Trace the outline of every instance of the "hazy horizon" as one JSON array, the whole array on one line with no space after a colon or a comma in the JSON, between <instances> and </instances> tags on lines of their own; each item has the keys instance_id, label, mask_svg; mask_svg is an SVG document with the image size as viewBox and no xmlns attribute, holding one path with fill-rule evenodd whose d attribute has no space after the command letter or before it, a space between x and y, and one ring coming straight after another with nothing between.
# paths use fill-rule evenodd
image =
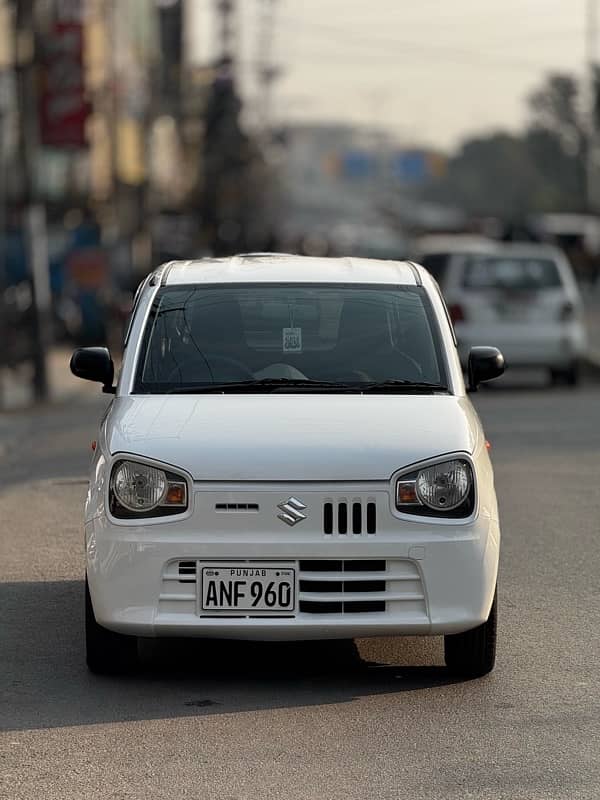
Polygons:
<instances>
[{"instance_id":1,"label":"hazy horizon","mask_svg":"<svg viewBox=\"0 0 600 800\"><path fill-rule=\"evenodd\" d=\"M451 5L441 0L422 0L417 4L387 0L377 0L368 6L358 0L275 0L273 56L282 73L274 86L272 106L274 122L337 122L381 127L406 143L418 142L444 148L454 148L464 137L500 128L516 131L527 120L526 97L551 71L565 71L582 76L584 65L585 0L568 3L562 0L453 0ZM259 26L261 3L257 0L239 2L239 79L246 102L252 107L256 92L254 73L259 44ZM208 60L214 46L213 5L209 0L190 0L195 4L189 30L195 59Z\"/></svg>"}]
</instances>

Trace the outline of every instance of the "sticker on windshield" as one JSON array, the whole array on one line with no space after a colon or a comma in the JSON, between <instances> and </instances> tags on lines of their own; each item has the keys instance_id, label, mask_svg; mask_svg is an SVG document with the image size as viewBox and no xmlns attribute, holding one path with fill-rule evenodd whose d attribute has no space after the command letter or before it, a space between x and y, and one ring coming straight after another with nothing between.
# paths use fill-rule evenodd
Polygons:
<instances>
[{"instance_id":1,"label":"sticker on windshield","mask_svg":"<svg viewBox=\"0 0 600 800\"><path fill-rule=\"evenodd\" d=\"M302 329L297 327L282 328L283 338L283 342L282 344L283 352L302 352Z\"/></svg>"}]
</instances>

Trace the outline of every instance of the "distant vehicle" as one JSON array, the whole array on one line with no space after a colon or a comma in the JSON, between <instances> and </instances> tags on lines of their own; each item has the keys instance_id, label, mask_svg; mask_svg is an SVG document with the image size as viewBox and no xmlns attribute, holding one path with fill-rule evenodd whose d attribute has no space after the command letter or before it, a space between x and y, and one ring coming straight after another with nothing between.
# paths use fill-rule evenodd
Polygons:
<instances>
[{"instance_id":1,"label":"distant vehicle","mask_svg":"<svg viewBox=\"0 0 600 800\"><path fill-rule=\"evenodd\" d=\"M492 469L480 423L467 396L454 336L439 291L426 271L407 262L253 254L226 259L174 262L153 273L138 290L117 387L113 387L113 364L106 347L76 350L70 366L77 376L101 382L115 396L98 435L85 511L87 664L95 672L118 671L136 666L138 637L190 636L209 639L304 640L411 634L444 635L446 665L457 675L482 676L494 667L496 635L496 587L500 533ZM469 356L470 388L503 373L503 358L495 348L475 348Z\"/></svg>"},{"instance_id":2,"label":"distant vehicle","mask_svg":"<svg viewBox=\"0 0 600 800\"><path fill-rule=\"evenodd\" d=\"M497 247L497 242L485 236L474 234L430 234L419 238L414 242L411 250L412 256L417 262L425 267L443 289L447 272L456 263L461 263L464 256L472 254L491 252Z\"/></svg>"},{"instance_id":3,"label":"distant vehicle","mask_svg":"<svg viewBox=\"0 0 600 800\"><path fill-rule=\"evenodd\" d=\"M335 253L360 258L385 259L398 260L407 257L407 243L402 235L374 220L371 224L367 223L355 224L347 222L331 228L331 242Z\"/></svg>"},{"instance_id":4,"label":"distant vehicle","mask_svg":"<svg viewBox=\"0 0 600 800\"><path fill-rule=\"evenodd\" d=\"M542 367L547 369L552 383L574 386L578 383L580 359L585 350L586 338L581 297L570 265L562 251L550 245L514 243L477 242L446 256L443 264L435 262L433 252L423 257L424 266L434 270L447 303L459 343L461 362L466 365L470 347L476 342L494 345L501 349L510 367Z\"/></svg>"},{"instance_id":5,"label":"distant vehicle","mask_svg":"<svg viewBox=\"0 0 600 800\"><path fill-rule=\"evenodd\" d=\"M600 273L600 221L596 215L561 213L548 213L538 215L532 218L532 224L546 240L560 247L568 257L576 277L579 281L595 284Z\"/></svg>"}]
</instances>

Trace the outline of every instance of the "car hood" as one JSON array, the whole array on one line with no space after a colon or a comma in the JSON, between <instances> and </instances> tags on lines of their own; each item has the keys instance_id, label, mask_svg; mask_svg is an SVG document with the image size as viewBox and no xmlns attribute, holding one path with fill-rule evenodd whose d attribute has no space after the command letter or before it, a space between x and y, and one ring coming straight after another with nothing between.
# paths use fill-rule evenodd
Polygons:
<instances>
[{"instance_id":1,"label":"car hood","mask_svg":"<svg viewBox=\"0 0 600 800\"><path fill-rule=\"evenodd\" d=\"M461 451L473 453L480 435L479 420L468 398L447 395L353 395L276 393L261 395L231 394L180 396L132 396L115 398L106 418L105 441L111 454L120 452L145 456L186 470L194 479L204 481L387 480L399 468L438 455Z\"/></svg>"}]
</instances>

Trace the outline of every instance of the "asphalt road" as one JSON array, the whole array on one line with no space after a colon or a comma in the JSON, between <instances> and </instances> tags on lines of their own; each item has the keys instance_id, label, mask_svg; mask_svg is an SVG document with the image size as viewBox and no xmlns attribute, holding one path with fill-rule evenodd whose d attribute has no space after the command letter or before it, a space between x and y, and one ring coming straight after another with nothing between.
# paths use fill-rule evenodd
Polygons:
<instances>
[{"instance_id":1,"label":"asphalt road","mask_svg":"<svg viewBox=\"0 0 600 800\"><path fill-rule=\"evenodd\" d=\"M351 646L167 643L147 648L144 671L126 680L89 676L83 665L82 618L83 564L81 513L88 448L102 404L91 399L46 411L0 416L0 797L4 800L217 798L221 800L373 800L466 799L544 800L600 797L600 694L598 625L600 618L600 386L574 391L523 388L482 392L475 398L492 444L503 526L499 654L496 671L482 681L451 681L441 666L441 639L374 640Z\"/></svg>"}]
</instances>

